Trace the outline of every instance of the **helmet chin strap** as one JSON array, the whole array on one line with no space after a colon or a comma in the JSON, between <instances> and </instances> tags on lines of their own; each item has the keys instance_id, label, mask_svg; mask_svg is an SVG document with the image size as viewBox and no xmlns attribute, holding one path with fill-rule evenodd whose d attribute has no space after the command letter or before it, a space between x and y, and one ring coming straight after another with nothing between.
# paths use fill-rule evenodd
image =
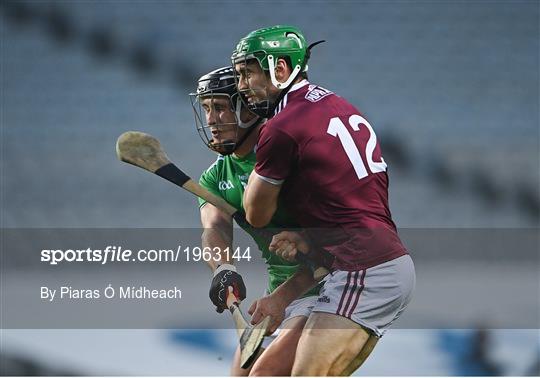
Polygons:
<instances>
[{"instance_id":1,"label":"helmet chin strap","mask_svg":"<svg viewBox=\"0 0 540 378\"><path fill-rule=\"evenodd\" d=\"M295 79L297 78L299 74L301 69L301 65L296 65L294 69L286 82L282 83L278 82L275 76L275 63L273 55L268 55L267 57L269 65L269 72L272 83L275 86L279 89L282 89L274 103L268 108L267 117L270 118L273 116L276 108L279 103L291 88ZM307 69L307 63L310 57L311 53L311 49L315 46L321 43L325 42L325 40L321 40L311 44L307 48L306 54L302 65Z\"/></svg>"},{"instance_id":2,"label":"helmet chin strap","mask_svg":"<svg viewBox=\"0 0 540 378\"><path fill-rule=\"evenodd\" d=\"M234 149L231 153L237 150L246 140L253 132L256 128L263 120L263 118L259 117L253 118L255 119L249 122L252 122L252 127L249 127L246 132L236 143L234 147Z\"/></svg>"},{"instance_id":3,"label":"helmet chin strap","mask_svg":"<svg viewBox=\"0 0 540 378\"><path fill-rule=\"evenodd\" d=\"M276 99L273 103L269 105L267 112L267 118L270 118L274 116L275 110L277 106L285 96L293 85L294 81L297 78L298 74L296 77L291 74L291 75L287 81L289 84L282 90L280 92Z\"/></svg>"},{"instance_id":4,"label":"helmet chin strap","mask_svg":"<svg viewBox=\"0 0 540 378\"><path fill-rule=\"evenodd\" d=\"M269 67L269 72L272 84L277 88L281 90L278 96L274 102L268 106L267 113L267 118L271 118L274 114L276 108L279 103L290 89L298 76L301 69L301 65L296 65L294 69L291 73L289 77L284 83L280 83L275 76L275 63L274 58L271 54L267 56Z\"/></svg>"},{"instance_id":5,"label":"helmet chin strap","mask_svg":"<svg viewBox=\"0 0 540 378\"><path fill-rule=\"evenodd\" d=\"M289 87L292 82L294 81L301 69L301 65L296 65L288 79L283 83L280 82L276 79L275 74L275 67L276 67L273 55L268 55L267 57L268 61L270 77L273 85L277 88L279 89L283 89Z\"/></svg>"},{"instance_id":6,"label":"helmet chin strap","mask_svg":"<svg viewBox=\"0 0 540 378\"><path fill-rule=\"evenodd\" d=\"M231 140L227 140L223 142L218 144L218 146L214 144L210 141L207 143L207 147L212 150L224 156L229 155L233 153L236 147L235 146L235 142Z\"/></svg>"},{"instance_id":7,"label":"helmet chin strap","mask_svg":"<svg viewBox=\"0 0 540 378\"><path fill-rule=\"evenodd\" d=\"M243 105L242 100L238 95L236 102L235 110L236 116L238 120L238 127L243 128L241 129L246 129L252 126L258 121L260 117L255 117L251 120L247 122L243 122L241 119L241 113Z\"/></svg>"}]
</instances>

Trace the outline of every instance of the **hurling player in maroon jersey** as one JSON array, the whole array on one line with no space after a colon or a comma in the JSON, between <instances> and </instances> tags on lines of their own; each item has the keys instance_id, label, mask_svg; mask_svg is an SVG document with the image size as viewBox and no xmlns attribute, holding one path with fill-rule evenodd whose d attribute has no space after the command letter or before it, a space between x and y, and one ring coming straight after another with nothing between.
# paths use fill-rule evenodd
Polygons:
<instances>
[{"instance_id":1,"label":"hurling player in maroon jersey","mask_svg":"<svg viewBox=\"0 0 540 378\"><path fill-rule=\"evenodd\" d=\"M297 251L306 252L310 249L323 249L333 257L332 274L328 275L299 341L292 374L306 376L351 374L361 365L385 331L401 314L409 302L415 285L414 264L400 240L388 206L388 177L384 160L372 126L355 107L330 91L307 81L307 63L312 45L308 47L303 35L297 28L289 26L275 26L254 31L241 39L232 55L238 86L252 111L269 119L259 134L256 158L257 162L244 194L244 206L248 221L255 227L265 226L274 214L279 195L303 229L304 233L284 232L274 236L270 249L287 259L293 259Z\"/></svg>"}]
</instances>

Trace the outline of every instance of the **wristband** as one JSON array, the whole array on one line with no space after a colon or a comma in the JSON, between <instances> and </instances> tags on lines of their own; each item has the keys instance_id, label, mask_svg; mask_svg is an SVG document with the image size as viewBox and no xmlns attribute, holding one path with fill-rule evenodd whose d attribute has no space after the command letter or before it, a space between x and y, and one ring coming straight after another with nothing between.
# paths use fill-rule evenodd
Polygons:
<instances>
[{"instance_id":1,"label":"wristband","mask_svg":"<svg viewBox=\"0 0 540 378\"><path fill-rule=\"evenodd\" d=\"M217 267L213 274L213 278L214 277L222 271L225 270L230 270L235 272L237 271L235 266L231 264L222 264Z\"/></svg>"}]
</instances>

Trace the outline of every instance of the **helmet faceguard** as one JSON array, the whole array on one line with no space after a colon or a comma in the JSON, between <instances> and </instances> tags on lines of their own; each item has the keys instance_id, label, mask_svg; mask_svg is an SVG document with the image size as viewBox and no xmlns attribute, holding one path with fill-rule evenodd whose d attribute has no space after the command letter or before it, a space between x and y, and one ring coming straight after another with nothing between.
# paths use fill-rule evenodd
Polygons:
<instances>
[{"instance_id":1,"label":"helmet faceguard","mask_svg":"<svg viewBox=\"0 0 540 378\"><path fill-rule=\"evenodd\" d=\"M266 93L262 100L246 104L250 110L263 117L271 117L277 104L301 73L308 70L307 62L310 55L310 49L314 44L309 47L301 31L295 27L278 25L268 28L261 29L251 32L238 43L231 57L233 67L238 64L245 65L253 61L257 61L263 71L268 72L272 85L282 92L278 100L272 100L268 94L268 87L251 87L247 79L248 88L238 91L244 95L241 99L245 100L245 95L256 93ZM290 65L292 72L288 79L283 83L278 81L275 76L275 68L279 58L285 58ZM239 77L235 68L234 73L236 84L239 85Z\"/></svg>"},{"instance_id":2,"label":"helmet faceguard","mask_svg":"<svg viewBox=\"0 0 540 378\"><path fill-rule=\"evenodd\" d=\"M246 129L250 128L260 122L260 118L255 116L245 121L245 111L243 115L244 106L240 95L236 89L232 67L224 67L213 71L201 77L198 81L197 91L194 93L190 93L191 104L194 111L195 121L198 133L205 144L210 149L223 155L228 155L232 153L242 144L246 137L251 131L246 132L243 137L239 138L238 132L239 128ZM225 120L220 119L215 107L219 103L219 106L227 106L233 116L231 119ZM225 133L234 130L234 136L219 143L214 142L213 134ZM207 122L206 111L213 111L216 117L211 125Z\"/></svg>"}]
</instances>

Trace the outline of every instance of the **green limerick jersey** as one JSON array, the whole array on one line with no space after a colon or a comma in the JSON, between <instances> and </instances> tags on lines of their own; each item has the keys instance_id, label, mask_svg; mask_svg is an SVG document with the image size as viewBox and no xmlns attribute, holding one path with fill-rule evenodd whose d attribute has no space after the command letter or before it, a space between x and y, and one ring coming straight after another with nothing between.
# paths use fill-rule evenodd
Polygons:
<instances>
[{"instance_id":1,"label":"green limerick jersey","mask_svg":"<svg viewBox=\"0 0 540 378\"><path fill-rule=\"evenodd\" d=\"M216 195L221 197L237 209L243 209L242 198L247 182L256 162L256 156L254 151L246 156L241 158L233 155L223 156L218 156L217 160L202 174L199 183L205 188ZM252 237L262 252L262 256L266 263L269 276L268 288L268 292L271 293L280 285L296 272L298 265L287 261L269 251L267 242L251 233L249 229L245 229ZM291 217L286 214L283 206L278 205L278 208L267 228L297 228L298 226ZM320 287L316 287L305 295L317 295ZM199 206L203 205L207 202L199 198Z\"/></svg>"}]
</instances>

